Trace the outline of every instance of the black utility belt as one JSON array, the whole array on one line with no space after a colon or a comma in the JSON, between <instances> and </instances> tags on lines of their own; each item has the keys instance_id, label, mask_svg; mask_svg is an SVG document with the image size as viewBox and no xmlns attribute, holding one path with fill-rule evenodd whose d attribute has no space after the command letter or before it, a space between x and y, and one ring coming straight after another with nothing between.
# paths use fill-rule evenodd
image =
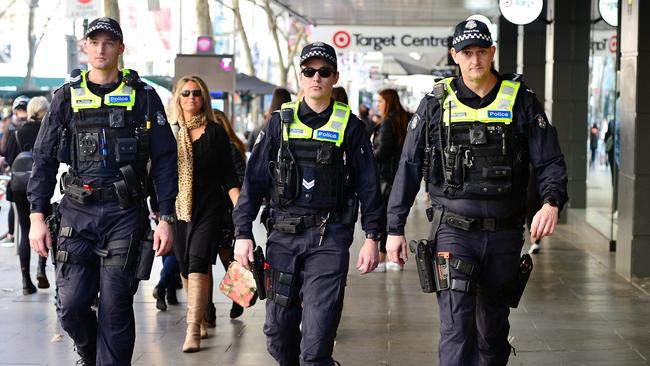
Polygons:
<instances>
[{"instance_id":1,"label":"black utility belt","mask_svg":"<svg viewBox=\"0 0 650 366\"><path fill-rule=\"evenodd\" d=\"M524 223L524 218L520 216L515 216L504 218L473 218L464 216L445 209L442 215L440 223L445 224L466 231L493 231L513 229L518 229L522 227ZM431 210L436 211L432 207Z\"/></svg>"},{"instance_id":2,"label":"black utility belt","mask_svg":"<svg viewBox=\"0 0 650 366\"><path fill-rule=\"evenodd\" d=\"M333 214L297 216L275 216L269 220L272 228L282 233L289 234L299 234L308 228L317 227L327 224L337 223L341 222L340 214Z\"/></svg>"}]
</instances>

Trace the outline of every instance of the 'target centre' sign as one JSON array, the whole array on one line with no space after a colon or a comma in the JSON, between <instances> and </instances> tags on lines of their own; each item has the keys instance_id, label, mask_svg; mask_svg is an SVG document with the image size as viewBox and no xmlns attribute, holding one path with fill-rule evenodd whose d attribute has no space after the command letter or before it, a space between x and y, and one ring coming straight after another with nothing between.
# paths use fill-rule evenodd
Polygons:
<instances>
[{"instance_id":1,"label":"'target centre' sign","mask_svg":"<svg viewBox=\"0 0 650 366\"><path fill-rule=\"evenodd\" d=\"M349 26L318 26L314 28L313 39L322 41L330 44L340 51L374 52L391 53L415 52L434 53L447 53L447 40L453 33L453 29L449 27L371 27Z\"/></svg>"}]
</instances>

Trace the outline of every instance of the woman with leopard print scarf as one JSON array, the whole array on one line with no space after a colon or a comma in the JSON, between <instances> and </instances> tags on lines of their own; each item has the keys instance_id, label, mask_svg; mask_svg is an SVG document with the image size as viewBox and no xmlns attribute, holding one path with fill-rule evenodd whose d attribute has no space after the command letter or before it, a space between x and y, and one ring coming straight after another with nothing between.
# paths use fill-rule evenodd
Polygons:
<instances>
[{"instance_id":1,"label":"woman with leopard print scarf","mask_svg":"<svg viewBox=\"0 0 650 366\"><path fill-rule=\"evenodd\" d=\"M179 191L176 201L177 220L175 234L174 250L180 267L184 286L187 291L188 302L186 339L183 345L183 352L195 352L200 350L200 338L207 338L207 327L203 317L211 284L209 273L212 262L212 254L221 234L222 219L226 204L223 194L224 190L234 205L239 195L239 183L230 153L230 140L223 127L217 123L211 108L210 96L206 84L197 76L192 75L181 78L176 84L173 101L175 118L180 128L178 132L178 161Z\"/></svg>"}]
</instances>

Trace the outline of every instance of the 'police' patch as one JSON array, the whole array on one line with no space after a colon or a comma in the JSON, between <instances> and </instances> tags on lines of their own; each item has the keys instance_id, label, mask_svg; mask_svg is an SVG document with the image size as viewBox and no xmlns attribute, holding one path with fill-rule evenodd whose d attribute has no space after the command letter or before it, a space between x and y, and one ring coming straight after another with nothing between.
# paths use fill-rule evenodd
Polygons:
<instances>
[{"instance_id":1,"label":"'police' patch","mask_svg":"<svg viewBox=\"0 0 650 366\"><path fill-rule=\"evenodd\" d=\"M165 125L167 122L166 116L165 115L162 111L158 111L157 113L156 111L156 123L161 126Z\"/></svg>"},{"instance_id":2,"label":"'police' patch","mask_svg":"<svg viewBox=\"0 0 650 366\"><path fill-rule=\"evenodd\" d=\"M411 119L411 124L410 122L411 129L413 129L414 130L417 126L419 122L420 118L418 114L416 112Z\"/></svg>"},{"instance_id":3,"label":"'police' patch","mask_svg":"<svg viewBox=\"0 0 650 366\"><path fill-rule=\"evenodd\" d=\"M511 112L507 110L488 110L488 118L511 118Z\"/></svg>"},{"instance_id":4,"label":"'police' patch","mask_svg":"<svg viewBox=\"0 0 650 366\"><path fill-rule=\"evenodd\" d=\"M109 103L128 103L131 101L131 97L129 96L122 96L119 95L115 96L109 96Z\"/></svg>"},{"instance_id":5,"label":"'police' patch","mask_svg":"<svg viewBox=\"0 0 650 366\"><path fill-rule=\"evenodd\" d=\"M336 141L337 141L339 137L339 133L331 131L327 131L319 130L317 133L316 137L319 138L327 140Z\"/></svg>"},{"instance_id":6,"label":"'police' patch","mask_svg":"<svg viewBox=\"0 0 650 366\"><path fill-rule=\"evenodd\" d=\"M546 119L543 114L540 113L535 117L539 127L543 129L545 129L546 128L548 123Z\"/></svg>"}]
</instances>

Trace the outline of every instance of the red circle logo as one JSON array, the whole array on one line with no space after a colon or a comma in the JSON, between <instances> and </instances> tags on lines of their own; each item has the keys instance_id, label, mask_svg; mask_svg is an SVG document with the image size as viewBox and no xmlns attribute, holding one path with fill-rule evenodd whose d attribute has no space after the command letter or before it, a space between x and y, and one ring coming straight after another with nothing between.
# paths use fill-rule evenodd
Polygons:
<instances>
[{"instance_id":1,"label":"red circle logo","mask_svg":"<svg viewBox=\"0 0 650 366\"><path fill-rule=\"evenodd\" d=\"M351 39L350 34L345 31L337 31L333 36L333 42L336 47L341 48L345 48L350 45Z\"/></svg>"},{"instance_id":2,"label":"red circle logo","mask_svg":"<svg viewBox=\"0 0 650 366\"><path fill-rule=\"evenodd\" d=\"M612 53L616 53L618 45L618 42L617 35L612 35L614 36L610 37L608 44L609 51Z\"/></svg>"},{"instance_id":3,"label":"red circle logo","mask_svg":"<svg viewBox=\"0 0 650 366\"><path fill-rule=\"evenodd\" d=\"M84 4L88 4L92 2L94 0L78 0L79 3Z\"/></svg>"}]
</instances>

